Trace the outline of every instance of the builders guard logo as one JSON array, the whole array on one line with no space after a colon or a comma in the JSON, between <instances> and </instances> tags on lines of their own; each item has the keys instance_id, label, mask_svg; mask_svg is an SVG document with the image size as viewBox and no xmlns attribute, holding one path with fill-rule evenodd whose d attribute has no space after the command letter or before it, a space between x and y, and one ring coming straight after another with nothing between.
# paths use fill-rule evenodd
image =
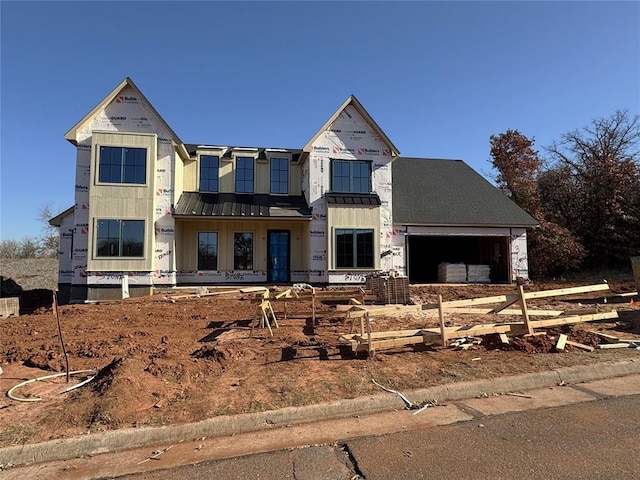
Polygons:
<instances>
[{"instance_id":1,"label":"builders guard logo","mask_svg":"<svg viewBox=\"0 0 640 480\"><path fill-rule=\"evenodd\" d=\"M376 149L358 148L358 154L361 155L366 155L379 156L380 154L380 150Z\"/></svg>"},{"instance_id":2,"label":"builders guard logo","mask_svg":"<svg viewBox=\"0 0 640 480\"><path fill-rule=\"evenodd\" d=\"M139 100L135 97L131 96L118 96L116 99L116 103L126 103L137 104Z\"/></svg>"},{"instance_id":3,"label":"builders guard logo","mask_svg":"<svg viewBox=\"0 0 640 480\"><path fill-rule=\"evenodd\" d=\"M355 149L351 148L349 148L336 146L334 147L333 148L333 153L335 154L344 153L348 153L355 154Z\"/></svg>"},{"instance_id":4,"label":"builders guard logo","mask_svg":"<svg viewBox=\"0 0 640 480\"><path fill-rule=\"evenodd\" d=\"M170 196L172 193L172 189L160 188L159 187L156 191L156 196Z\"/></svg>"},{"instance_id":5,"label":"builders guard logo","mask_svg":"<svg viewBox=\"0 0 640 480\"><path fill-rule=\"evenodd\" d=\"M323 153L329 153L330 151L329 147L321 146L314 146L313 149L314 152Z\"/></svg>"},{"instance_id":6,"label":"builders guard logo","mask_svg":"<svg viewBox=\"0 0 640 480\"><path fill-rule=\"evenodd\" d=\"M156 235L172 235L175 233L173 228L168 228L156 227L155 230Z\"/></svg>"}]
</instances>

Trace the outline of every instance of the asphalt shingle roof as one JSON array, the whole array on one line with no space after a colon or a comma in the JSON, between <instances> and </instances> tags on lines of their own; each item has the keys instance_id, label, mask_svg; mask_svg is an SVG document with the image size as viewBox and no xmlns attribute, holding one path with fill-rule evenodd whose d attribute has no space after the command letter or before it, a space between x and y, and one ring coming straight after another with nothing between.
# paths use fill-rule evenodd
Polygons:
<instances>
[{"instance_id":1,"label":"asphalt shingle roof","mask_svg":"<svg viewBox=\"0 0 640 480\"><path fill-rule=\"evenodd\" d=\"M530 227L537 225L536 221L504 194L461 160L449 160L399 157L392 163L393 193L393 223L409 225L475 226Z\"/></svg>"}]
</instances>

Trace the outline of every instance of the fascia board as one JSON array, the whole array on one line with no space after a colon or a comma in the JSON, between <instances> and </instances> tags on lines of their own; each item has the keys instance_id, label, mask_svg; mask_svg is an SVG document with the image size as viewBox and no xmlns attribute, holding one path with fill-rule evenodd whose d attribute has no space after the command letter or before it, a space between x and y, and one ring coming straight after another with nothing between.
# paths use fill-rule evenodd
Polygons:
<instances>
[{"instance_id":1,"label":"fascia board","mask_svg":"<svg viewBox=\"0 0 640 480\"><path fill-rule=\"evenodd\" d=\"M323 132L327 130L345 108L351 104L378 135L379 135L383 142L387 144L391 151L392 157L396 157L400 155L399 151L363 106L352 93L346 100L335 112L329 119L304 146L303 151L311 151L312 145Z\"/></svg>"},{"instance_id":2,"label":"fascia board","mask_svg":"<svg viewBox=\"0 0 640 480\"><path fill-rule=\"evenodd\" d=\"M172 136L172 140L178 153L183 160L189 160L189 155L184 144L174 131L152 105L130 77L127 77L117 86L100 102L65 134L65 139L77 146L77 133L83 126L94 118L96 114L106 107L110 103L115 99L118 94L128 87L132 88L143 104L146 107L155 115Z\"/></svg>"}]
</instances>

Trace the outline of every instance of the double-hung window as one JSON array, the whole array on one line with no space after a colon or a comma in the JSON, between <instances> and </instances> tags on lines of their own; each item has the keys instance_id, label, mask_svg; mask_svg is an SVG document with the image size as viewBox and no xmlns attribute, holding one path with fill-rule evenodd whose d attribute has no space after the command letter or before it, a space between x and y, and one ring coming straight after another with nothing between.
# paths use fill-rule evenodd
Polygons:
<instances>
[{"instance_id":1,"label":"double-hung window","mask_svg":"<svg viewBox=\"0 0 640 480\"><path fill-rule=\"evenodd\" d=\"M253 233L243 232L243 233L234 233L234 270L253 270Z\"/></svg>"},{"instance_id":2,"label":"double-hung window","mask_svg":"<svg viewBox=\"0 0 640 480\"><path fill-rule=\"evenodd\" d=\"M336 268L340 269L345 268L361 268L365 269L374 267L374 229L335 229Z\"/></svg>"},{"instance_id":3,"label":"double-hung window","mask_svg":"<svg viewBox=\"0 0 640 480\"><path fill-rule=\"evenodd\" d=\"M254 157L236 157L235 187L235 193L253 193L254 189Z\"/></svg>"},{"instance_id":4,"label":"double-hung window","mask_svg":"<svg viewBox=\"0 0 640 480\"><path fill-rule=\"evenodd\" d=\"M289 168L289 163L288 159L280 158L271 158L270 163L270 192L273 194L288 194Z\"/></svg>"},{"instance_id":5,"label":"double-hung window","mask_svg":"<svg viewBox=\"0 0 640 480\"><path fill-rule=\"evenodd\" d=\"M100 149L98 169L98 182L103 183L146 184L147 157L147 148L121 147L101 146Z\"/></svg>"},{"instance_id":6,"label":"double-hung window","mask_svg":"<svg viewBox=\"0 0 640 480\"><path fill-rule=\"evenodd\" d=\"M217 270L217 247L218 249L217 241L218 237L217 232L199 232L198 237L198 270Z\"/></svg>"},{"instance_id":7,"label":"double-hung window","mask_svg":"<svg viewBox=\"0 0 640 480\"><path fill-rule=\"evenodd\" d=\"M144 246L145 224L144 220L97 219L96 249L98 257L144 257Z\"/></svg>"},{"instance_id":8,"label":"double-hung window","mask_svg":"<svg viewBox=\"0 0 640 480\"><path fill-rule=\"evenodd\" d=\"M217 192L219 185L219 157L212 155L200 155L200 167L199 176L200 180L199 185L199 190L202 192Z\"/></svg>"},{"instance_id":9,"label":"double-hung window","mask_svg":"<svg viewBox=\"0 0 640 480\"><path fill-rule=\"evenodd\" d=\"M333 192L342 193L371 193L371 162L367 161L347 160L339 160L333 159L331 162L331 171L332 179L331 188Z\"/></svg>"}]
</instances>

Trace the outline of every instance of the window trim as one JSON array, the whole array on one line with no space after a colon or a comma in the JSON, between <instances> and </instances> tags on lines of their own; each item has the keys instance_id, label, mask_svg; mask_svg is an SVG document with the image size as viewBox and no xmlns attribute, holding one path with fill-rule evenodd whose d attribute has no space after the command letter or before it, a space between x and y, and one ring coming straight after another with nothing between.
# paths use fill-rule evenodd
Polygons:
<instances>
[{"instance_id":1,"label":"window trim","mask_svg":"<svg viewBox=\"0 0 640 480\"><path fill-rule=\"evenodd\" d=\"M289 195L290 187L289 188L290 176L290 159L282 157L278 157L274 156L274 157L269 158L269 193L272 195ZM273 181L272 176L273 172L272 168L274 160L286 162L286 185L285 192L273 192Z\"/></svg>"},{"instance_id":2,"label":"window trim","mask_svg":"<svg viewBox=\"0 0 640 480\"><path fill-rule=\"evenodd\" d=\"M199 192L208 193L219 193L220 189L220 173L221 155L216 153L217 154L209 153L198 153L198 159L197 172L198 170L197 187ZM217 185L217 189L213 190L202 190L202 157L216 157L218 161L217 168L217 180L216 178Z\"/></svg>"},{"instance_id":3,"label":"window trim","mask_svg":"<svg viewBox=\"0 0 640 480\"><path fill-rule=\"evenodd\" d=\"M149 182L149 166L150 148L147 146L121 145L105 144L96 144L96 176L95 180L97 185L110 186L121 186L144 187L148 186ZM144 183L116 182L102 181L100 178L100 171L102 155L102 148L118 148L124 151L126 149L136 149L145 151L145 158L144 179ZM124 164L121 164L121 169L124 168Z\"/></svg>"},{"instance_id":4,"label":"window trim","mask_svg":"<svg viewBox=\"0 0 640 480\"><path fill-rule=\"evenodd\" d=\"M95 218L95 237L93 243L93 258L103 260L133 260L131 259L140 260L146 258L147 236L147 223L145 219L135 218ZM112 221L119 222L118 243L119 255L99 255L99 242L101 237L99 235L99 223L102 221ZM119 253L123 250L122 235L123 222L142 222L142 250L141 255L123 255Z\"/></svg>"},{"instance_id":5,"label":"window trim","mask_svg":"<svg viewBox=\"0 0 640 480\"><path fill-rule=\"evenodd\" d=\"M255 253L255 232L251 231L234 231L233 236L233 271L254 271L255 261L254 255ZM236 235L244 235L249 233L251 236L251 263L250 268L238 268L236 261Z\"/></svg>"},{"instance_id":6,"label":"window trim","mask_svg":"<svg viewBox=\"0 0 640 480\"><path fill-rule=\"evenodd\" d=\"M218 231L197 231L197 250L196 267L197 271L219 271L219 236L220 236ZM215 234L216 237L215 242L215 251L216 249L215 258L215 268L212 269L208 268L201 268L200 261L200 234Z\"/></svg>"},{"instance_id":7,"label":"window trim","mask_svg":"<svg viewBox=\"0 0 640 480\"><path fill-rule=\"evenodd\" d=\"M338 193L373 193L373 188L372 176L373 172L373 162L368 160L352 160L338 159L330 158L330 178L331 192ZM355 164L366 164L368 167L368 186L366 192L360 191L355 191L353 187L354 181L353 169ZM349 165L349 190L337 190L335 186L334 176L335 166L337 162L343 163Z\"/></svg>"},{"instance_id":8,"label":"window trim","mask_svg":"<svg viewBox=\"0 0 640 480\"><path fill-rule=\"evenodd\" d=\"M376 228L346 227L334 227L333 232L333 254L334 270L376 270ZM353 263L352 266L338 266L338 233L341 231L350 231L352 236L353 243L352 258ZM358 250L356 232L370 232L372 237L371 250L371 266L362 267L358 265Z\"/></svg>"}]
</instances>

